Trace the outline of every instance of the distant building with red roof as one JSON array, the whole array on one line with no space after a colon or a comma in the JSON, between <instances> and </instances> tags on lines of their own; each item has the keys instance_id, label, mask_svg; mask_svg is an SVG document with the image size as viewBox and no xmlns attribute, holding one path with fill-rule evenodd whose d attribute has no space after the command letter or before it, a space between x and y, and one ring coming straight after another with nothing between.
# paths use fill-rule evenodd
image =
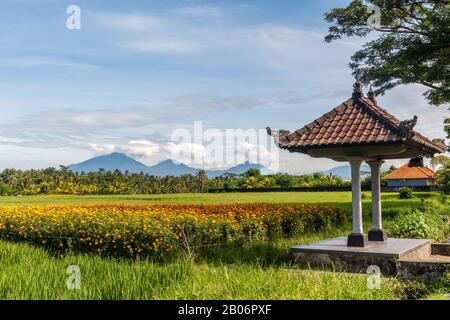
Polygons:
<instances>
[{"instance_id":1,"label":"distant building with red roof","mask_svg":"<svg viewBox=\"0 0 450 320\"><path fill-rule=\"evenodd\" d=\"M387 181L388 187L417 187L430 186L433 184L433 180L435 176L435 172L431 169L423 165L423 160L420 158L416 158L411 160L406 164L396 169L384 177L382 178Z\"/></svg>"}]
</instances>

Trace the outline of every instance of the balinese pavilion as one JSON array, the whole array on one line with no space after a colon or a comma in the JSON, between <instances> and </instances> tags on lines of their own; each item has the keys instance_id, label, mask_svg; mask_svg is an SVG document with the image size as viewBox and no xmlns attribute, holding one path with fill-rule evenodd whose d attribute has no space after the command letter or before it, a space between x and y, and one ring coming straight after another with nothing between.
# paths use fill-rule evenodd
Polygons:
<instances>
[{"instance_id":1,"label":"balinese pavilion","mask_svg":"<svg viewBox=\"0 0 450 320\"><path fill-rule=\"evenodd\" d=\"M367 97L364 97L361 82L355 82L352 97L326 114L300 129L293 132L285 130L274 131L267 127L267 132L275 138L275 143L281 148L293 152L303 153L315 158L327 158L342 162L349 162L351 166L352 180L352 218L353 228L352 233L348 236L344 245L348 248L365 248L374 242L381 243L389 243L388 238L382 226L382 217L380 191L380 168L384 160L395 159L408 159L420 157L432 157L436 154L445 152L447 148L444 141L439 139L430 140L413 129L418 120L416 116L411 120L401 121L379 106L371 89ZM363 230L361 194L360 167L364 161L370 166L372 182L372 203L373 225L367 236ZM330 244L336 248L336 238Z\"/></svg>"}]
</instances>

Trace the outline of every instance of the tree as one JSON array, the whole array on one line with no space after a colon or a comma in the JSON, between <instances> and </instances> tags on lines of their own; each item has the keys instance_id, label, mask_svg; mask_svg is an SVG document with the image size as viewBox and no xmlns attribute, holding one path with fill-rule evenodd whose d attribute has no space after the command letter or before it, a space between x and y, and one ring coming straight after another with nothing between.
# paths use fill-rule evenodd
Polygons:
<instances>
[{"instance_id":1,"label":"tree","mask_svg":"<svg viewBox=\"0 0 450 320\"><path fill-rule=\"evenodd\" d=\"M347 36L365 37L371 33L376 31L377 38L365 44L363 48L352 56L350 66L355 76L365 84L372 84L377 87L376 94L381 94L401 84L410 84L414 83L424 85L428 89L424 95L430 104L438 105L450 103L450 0L371 0L365 1L370 5L379 7L381 11L381 24L377 26L368 22L373 13L363 0L353 0L346 8L336 8L326 13L325 18L328 22L333 23L325 40L329 42Z\"/></svg>"},{"instance_id":2,"label":"tree","mask_svg":"<svg viewBox=\"0 0 450 320\"><path fill-rule=\"evenodd\" d=\"M446 194L450 194L450 167L446 166L437 171L435 184Z\"/></svg>"},{"instance_id":3,"label":"tree","mask_svg":"<svg viewBox=\"0 0 450 320\"><path fill-rule=\"evenodd\" d=\"M197 176L199 183L199 189L201 193L204 193L205 189L205 186L208 180L208 178L207 174L205 170L201 169L200 171L199 169Z\"/></svg>"},{"instance_id":4,"label":"tree","mask_svg":"<svg viewBox=\"0 0 450 320\"><path fill-rule=\"evenodd\" d=\"M431 161L431 165L432 165L434 169L439 168L436 173L435 181L435 185L439 187L445 194L450 194L450 157L445 156L443 155L442 155L434 157Z\"/></svg>"},{"instance_id":5,"label":"tree","mask_svg":"<svg viewBox=\"0 0 450 320\"><path fill-rule=\"evenodd\" d=\"M444 128L447 134L447 138L450 139L450 118L446 118L448 119L445 119L444 124L445 125ZM450 148L449 146L449 150L450 152Z\"/></svg>"},{"instance_id":6,"label":"tree","mask_svg":"<svg viewBox=\"0 0 450 320\"><path fill-rule=\"evenodd\" d=\"M280 186L282 188L290 188L294 186L294 182L292 176L291 176L287 174L277 174L273 176L275 180L276 185Z\"/></svg>"},{"instance_id":7,"label":"tree","mask_svg":"<svg viewBox=\"0 0 450 320\"><path fill-rule=\"evenodd\" d=\"M261 175L261 173L260 169L255 168L251 168L245 172L244 175L246 178L251 177L259 178Z\"/></svg>"},{"instance_id":8,"label":"tree","mask_svg":"<svg viewBox=\"0 0 450 320\"><path fill-rule=\"evenodd\" d=\"M439 168L437 167L442 167L447 168L445 167L450 167L450 157L449 157L442 155L438 155L440 156L436 156L431 160L431 164L434 169Z\"/></svg>"},{"instance_id":9,"label":"tree","mask_svg":"<svg viewBox=\"0 0 450 320\"><path fill-rule=\"evenodd\" d=\"M277 185L274 178L270 177L263 177L260 181L260 187L265 188L275 188Z\"/></svg>"},{"instance_id":10,"label":"tree","mask_svg":"<svg viewBox=\"0 0 450 320\"><path fill-rule=\"evenodd\" d=\"M262 187L262 185L260 181L254 176L250 176L244 180L242 186L243 188L248 189L253 189Z\"/></svg>"}]
</instances>

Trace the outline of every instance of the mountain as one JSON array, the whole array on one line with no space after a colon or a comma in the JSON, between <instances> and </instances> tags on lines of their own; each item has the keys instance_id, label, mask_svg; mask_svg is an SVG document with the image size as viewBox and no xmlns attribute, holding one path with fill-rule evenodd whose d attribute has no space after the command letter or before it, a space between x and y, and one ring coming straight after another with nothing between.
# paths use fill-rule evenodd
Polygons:
<instances>
[{"instance_id":1,"label":"mountain","mask_svg":"<svg viewBox=\"0 0 450 320\"><path fill-rule=\"evenodd\" d=\"M192 168L180 163L177 163L172 160L166 160L155 165L147 168L145 172L151 175L160 176L179 176L183 175L188 174L196 175L198 173L199 169Z\"/></svg>"},{"instance_id":2,"label":"mountain","mask_svg":"<svg viewBox=\"0 0 450 320\"><path fill-rule=\"evenodd\" d=\"M241 174L246 172L250 169L251 169L255 168L260 170L262 174L267 174L269 173L267 167L266 169L263 165L257 164L252 164L248 162L245 162L245 163L237 165L237 166L230 168L226 170L211 170L207 171L208 178L212 178L220 176L226 174L226 173L231 174Z\"/></svg>"},{"instance_id":3,"label":"mountain","mask_svg":"<svg viewBox=\"0 0 450 320\"><path fill-rule=\"evenodd\" d=\"M99 156L85 161L77 164L70 165L68 168L75 172L96 172L102 169L109 171L113 171L118 170L122 172L129 171L127 172L134 173L145 172L149 169L147 166L131 158L124 154L115 152L111 154Z\"/></svg>"},{"instance_id":4,"label":"mountain","mask_svg":"<svg viewBox=\"0 0 450 320\"><path fill-rule=\"evenodd\" d=\"M118 170L122 172L137 173L143 172L151 175L160 176L179 176L187 174L197 175L199 169L193 168L181 163L178 163L172 160L165 160L153 166L148 166L124 154L115 152L111 154L96 157L77 164L73 164L68 167L71 170L75 172L96 172L102 169L109 171L113 171ZM252 168L260 169L262 173L268 173L268 170L263 166L259 164L251 164L247 162L225 170L210 170L206 171L209 178L217 177L227 173L240 174L245 172Z\"/></svg>"},{"instance_id":5,"label":"mountain","mask_svg":"<svg viewBox=\"0 0 450 320\"><path fill-rule=\"evenodd\" d=\"M262 171L263 171L266 169L263 165L257 164L252 164L248 162L241 164L226 170L226 173L240 174L246 172L250 169L258 169Z\"/></svg>"},{"instance_id":6,"label":"mountain","mask_svg":"<svg viewBox=\"0 0 450 320\"><path fill-rule=\"evenodd\" d=\"M331 174L337 176L338 176L345 180L351 180L351 169L350 165L342 165L344 166L339 166L326 171L325 171L320 172L328 175ZM370 167L367 165L362 165L361 168L360 173L361 171L361 176L363 177L370 173Z\"/></svg>"}]
</instances>

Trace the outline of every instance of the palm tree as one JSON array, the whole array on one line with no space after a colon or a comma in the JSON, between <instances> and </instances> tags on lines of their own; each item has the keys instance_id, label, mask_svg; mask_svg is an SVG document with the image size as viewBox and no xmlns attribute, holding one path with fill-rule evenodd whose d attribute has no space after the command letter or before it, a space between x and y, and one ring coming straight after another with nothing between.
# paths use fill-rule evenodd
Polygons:
<instances>
[{"instance_id":1,"label":"palm tree","mask_svg":"<svg viewBox=\"0 0 450 320\"><path fill-rule=\"evenodd\" d=\"M251 176L244 180L243 187L247 189L253 189L261 187L261 183L260 182L256 177L252 176Z\"/></svg>"},{"instance_id":2,"label":"palm tree","mask_svg":"<svg viewBox=\"0 0 450 320\"><path fill-rule=\"evenodd\" d=\"M200 186L200 192L203 193L204 193L206 182L207 184L208 178L208 177L205 170L201 169L200 171L199 169L197 176Z\"/></svg>"},{"instance_id":3,"label":"palm tree","mask_svg":"<svg viewBox=\"0 0 450 320\"><path fill-rule=\"evenodd\" d=\"M445 168L450 166L450 157L449 157L442 155L438 155L440 156L436 156L431 160L431 164L434 169L435 169L440 166L444 167Z\"/></svg>"}]
</instances>

